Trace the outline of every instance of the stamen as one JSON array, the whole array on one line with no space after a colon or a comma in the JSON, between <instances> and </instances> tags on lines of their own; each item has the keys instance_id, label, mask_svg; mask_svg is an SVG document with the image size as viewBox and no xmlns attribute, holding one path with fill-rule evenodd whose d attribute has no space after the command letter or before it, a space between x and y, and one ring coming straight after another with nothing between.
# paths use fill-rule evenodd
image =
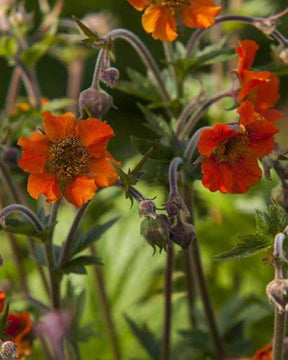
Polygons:
<instances>
[{"instance_id":1,"label":"stamen","mask_svg":"<svg viewBox=\"0 0 288 360\"><path fill-rule=\"evenodd\" d=\"M47 166L50 172L56 174L57 178L62 181L66 182L73 179L76 175L82 174L88 171L89 161L90 157L88 152L84 146L80 142L78 138L71 136L56 142L52 142L50 145L50 154L48 160Z\"/></svg>"},{"instance_id":2,"label":"stamen","mask_svg":"<svg viewBox=\"0 0 288 360\"><path fill-rule=\"evenodd\" d=\"M244 133L239 134L236 136L229 139L218 144L217 147L214 152L217 162L221 163L222 162L233 162L237 161L246 150L249 143L248 137L246 133L242 132Z\"/></svg>"}]
</instances>

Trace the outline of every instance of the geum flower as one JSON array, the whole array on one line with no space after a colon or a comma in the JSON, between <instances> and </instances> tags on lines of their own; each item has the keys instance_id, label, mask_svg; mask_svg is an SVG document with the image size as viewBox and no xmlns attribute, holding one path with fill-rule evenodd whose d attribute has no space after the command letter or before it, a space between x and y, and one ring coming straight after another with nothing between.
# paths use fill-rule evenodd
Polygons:
<instances>
[{"instance_id":1,"label":"geum flower","mask_svg":"<svg viewBox=\"0 0 288 360\"><path fill-rule=\"evenodd\" d=\"M141 11L146 9L142 17L142 26L147 33L152 33L153 38L169 42L174 41L178 36L176 31L177 27L177 15L179 15L183 23L190 28L207 28L214 24L214 18L219 14L221 7L215 5L213 0L128 0L129 2L136 10Z\"/></svg>"},{"instance_id":2,"label":"geum flower","mask_svg":"<svg viewBox=\"0 0 288 360\"><path fill-rule=\"evenodd\" d=\"M28 312L24 311L19 313L10 313L7 318L8 325L6 329L5 328L5 333L10 336L17 346L17 351L18 355L17 360L21 359L24 356L29 356L32 352L32 336L31 338L32 330L32 322L30 316Z\"/></svg>"},{"instance_id":3,"label":"geum flower","mask_svg":"<svg viewBox=\"0 0 288 360\"><path fill-rule=\"evenodd\" d=\"M255 106L248 101L245 101L238 110L240 117L240 122L234 125L230 125L219 123L215 124L212 129L206 129L202 131L200 135L198 149L200 154L204 156L201 169L203 174L202 181L204 186L213 192L218 190L223 193L243 193L247 192L248 188L258 183L262 176L262 172L258 164L258 158L262 158L274 149L274 135L278 130L273 123L266 120L260 119L257 113L255 113Z\"/></svg>"},{"instance_id":4,"label":"geum flower","mask_svg":"<svg viewBox=\"0 0 288 360\"><path fill-rule=\"evenodd\" d=\"M280 120L282 116L282 112L273 108L279 99L279 78L274 74L268 71L255 72L250 69L254 61L256 53L259 48L256 42L249 40L242 41L239 41L239 47L235 49L239 57L238 75L240 83L240 88L238 96L240 103L246 100L248 100L254 104L256 112L258 113L267 120L272 121Z\"/></svg>"},{"instance_id":5,"label":"geum flower","mask_svg":"<svg viewBox=\"0 0 288 360\"><path fill-rule=\"evenodd\" d=\"M109 160L116 161L106 149L110 138L114 136L111 126L100 120L91 118L77 122L75 116L70 113L57 116L53 116L50 112L44 112L44 133L35 132L29 138L22 136L17 143L22 147L22 157L19 161L19 165L22 169L30 174L28 181L28 191L31 196L36 199L43 193L47 198L47 202L56 202L64 195L69 202L80 207L92 198L98 190L96 189L113 185L118 178L117 174Z\"/></svg>"}]
</instances>

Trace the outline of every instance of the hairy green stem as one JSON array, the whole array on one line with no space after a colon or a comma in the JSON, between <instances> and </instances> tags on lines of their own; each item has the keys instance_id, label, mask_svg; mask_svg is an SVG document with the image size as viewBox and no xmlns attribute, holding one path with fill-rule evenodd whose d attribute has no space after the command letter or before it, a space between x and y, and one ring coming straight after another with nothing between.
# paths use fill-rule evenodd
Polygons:
<instances>
[{"instance_id":1,"label":"hairy green stem","mask_svg":"<svg viewBox=\"0 0 288 360\"><path fill-rule=\"evenodd\" d=\"M207 284L203 268L200 252L198 241L196 235L192 240L192 241L188 250L188 259L192 265L187 269L191 271L190 276L192 278L196 277L197 282L200 293L201 298L207 320L210 333L212 337L217 354L217 359L221 360L225 358L225 353L223 341L220 335L219 330L217 325L214 311L209 293ZM187 206L190 211L191 216L190 221L193 225L194 221L194 217L193 208L192 202L193 196L192 188L185 182L185 199L188 203ZM195 273L192 272L193 266L194 266Z\"/></svg>"},{"instance_id":2,"label":"hairy green stem","mask_svg":"<svg viewBox=\"0 0 288 360\"><path fill-rule=\"evenodd\" d=\"M274 329L273 351L273 360L283 360L284 352L284 341L285 337L286 319L286 312L284 311L279 311L276 306L275 308Z\"/></svg>"},{"instance_id":3,"label":"hairy green stem","mask_svg":"<svg viewBox=\"0 0 288 360\"><path fill-rule=\"evenodd\" d=\"M174 248L172 243L168 245L166 260L165 283L165 289L164 294L165 298L164 311L164 319L163 330L162 345L161 360L169 360L170 356L171 346L171 329L172 307L172 280L174 260Z\"/></svg>"},{"instance_id":4,"label":"hairy green stem","mask_svg":"<svg viewBox=\"0 0 288 360\"><path fill-rule=\"evenodd\" d=\"M71 227L64 245L62 251L61 256L59 261L59 265L60 267L64 265L65 263L69 258L71 247L72 244L77 230L81 220L89 204L89 202L87 202L79 209L75 217Z\"/></svg>"}]
</instances>

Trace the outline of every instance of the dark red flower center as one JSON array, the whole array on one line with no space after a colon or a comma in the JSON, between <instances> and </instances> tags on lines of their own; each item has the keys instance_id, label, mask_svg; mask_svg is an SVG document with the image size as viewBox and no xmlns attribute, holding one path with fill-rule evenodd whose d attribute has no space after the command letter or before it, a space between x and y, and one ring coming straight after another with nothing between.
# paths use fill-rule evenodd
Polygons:
<instances>
[{"instance_id":1,"label":"dark red flower center","mask_svg":"<svg viewBox=\"0 0 288 360\"><path fill-rule=\"evenodd\" d=\"M221 163L224 162L231 162L233 163L238 160L241 156L246 150L248 146L249 142L248 137L246 132L242 132L244 133L237 134L237 135L219 143L214 151L214 154L217 162Z\"/></svg>"},{"instance_id":2,"label":"dark red flower center","mask_svg":"<svg viewBox=\"0 0 288 360\"><path fill-rule=\"evenodd\" d=\"M159 4L167 6L169 9L174 10L178 10L182 8L183 6L187 6L189 4L189 0L156 0L155 3L155 4Z\"/></svg>"},{"instance_id":3,"label":"dark red flower center","mask_svg":"<svg viewBox=\"0 0 288 360\"><path fill-rule=\"evenodd\" d=\"M50 145L50 152L47 165L49 172L56 174L57 178L62 181L66 182L73 179L77 175L85 173L88 171L90 156L86 148L80 143L79 139L73 136L69 136L56 142L52 142Z\"/></svg>"}]
</instances>

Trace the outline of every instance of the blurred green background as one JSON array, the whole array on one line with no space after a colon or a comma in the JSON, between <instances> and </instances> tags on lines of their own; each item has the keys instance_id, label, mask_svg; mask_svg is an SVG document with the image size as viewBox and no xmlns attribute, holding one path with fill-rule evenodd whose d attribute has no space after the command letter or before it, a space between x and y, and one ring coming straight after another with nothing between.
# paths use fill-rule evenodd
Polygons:
<instances>
[{"instance_id":1,"label":"blurred green background","mask_svg":"<svg viewBox=\"0 0 288 360\"><path fill-rule=\"evenodd\" d=\"M269 304L265 294L266 284L273 278L273 268L262 261L265 253L240 261L221 263L211 260L212 256L232 247L236 240L236 235L254 232L255 228L254 215L255 209L264 210L278 182L273 177L273 181L264 180L245 195L229 195L213 194L203 188L200 182L196 182L196 201L198 208L196 225L212 300L219 316L220 328L236 355L249 355L272 338L273 306ZM104 278L124 360L149 360L149 355L133 334L123 315L129 316L140 326L147 325L158 341L162 335L163 305L163 276L165 255L157 253L152 257L152 249L140 235L140 221L135 204L131 210L129 201L115 189L107 189L97 196L91 205L84 222L85 227L121 215L119 222L97 243L97 249L104 263ZM197 299L195 315L203 333L190 334L181 250L176 248L173 303L173 360L204 359L197 347L210 349L206 338L207 326L200 302ZM110 149L116 159L122 161L126 170L137 161L137 152L130 142L130 135L151 138L151 133L144 124L144 119L137 106L138 100L115 89L109 91L117 107L106 115L117 135L111 142ZM110 12L119 26L133 31L143 39L153 53L160 66L164 65L162 46L143 31L139 14L124 0L66 0L61 17L71 19L72 14L80 18L88 14L106 10ZM87 276L70 276L77 293L86 288L86 302L82 324L92 323L95 335L80 346L83 359L104 360L112 359L110 347L94 280L92 268ZM45 55L38 64L37 71L43 95L50 99L65 97L68 76L66 67L50 55ZM254 39L261 45L256 64L260 66L271 61L270 41L257 30L250 27L236 24L230 27L223 26L224 33L228 34L233 30L236 34L234 47L238 37ZM127 66L145 73L144 67L131 47L120 40L116 45L116 65L120 72L121 80L127 79ZM288 5L286 0L269 1L253 0L243 2L236 12L247 15L264 16L283 9ZM5 264L0 276L4 284L10 281L18 289L18 280L9 247L2 240L1 250ZM56 239L59 244L64 240L75 212L74 208L66 204L60 209L60 217L56 232ZM0 107L3 107L12 69L0 58L1 85L0 90ZM29 277L32 293L45 301L37 275L33 269L33 262L27 257L24 261ZM162 188L139 182L139 189L149 198L157 197L156 202L159 207L165 202L165 193ZM92 51L85 63L84 74L81 88L86 89L90 83L96 58L96 53ZM288 77L282 76L281 81L281 108L287 107ZM35 13L35 20L40 19L36 0L26 0L27 8ZM13 310L26 308L26 303L18 300L17 293L11 302ZM210 114L212 122L218 121L222 114L222 109ZM287 126L284 122L282 126L282 143L287 142ZM30 359L41 359L41 349L39 345ZM287 15L279 28L288 35ZM20 237L23 256L27 255L26 239ZM233 7L233 1L226 0L223 5L226 13ZM190 31L186 29L179 39L183 43L188 40ZM211 32L206 39L211 40Z\"/></svg>"}]
</instances>

